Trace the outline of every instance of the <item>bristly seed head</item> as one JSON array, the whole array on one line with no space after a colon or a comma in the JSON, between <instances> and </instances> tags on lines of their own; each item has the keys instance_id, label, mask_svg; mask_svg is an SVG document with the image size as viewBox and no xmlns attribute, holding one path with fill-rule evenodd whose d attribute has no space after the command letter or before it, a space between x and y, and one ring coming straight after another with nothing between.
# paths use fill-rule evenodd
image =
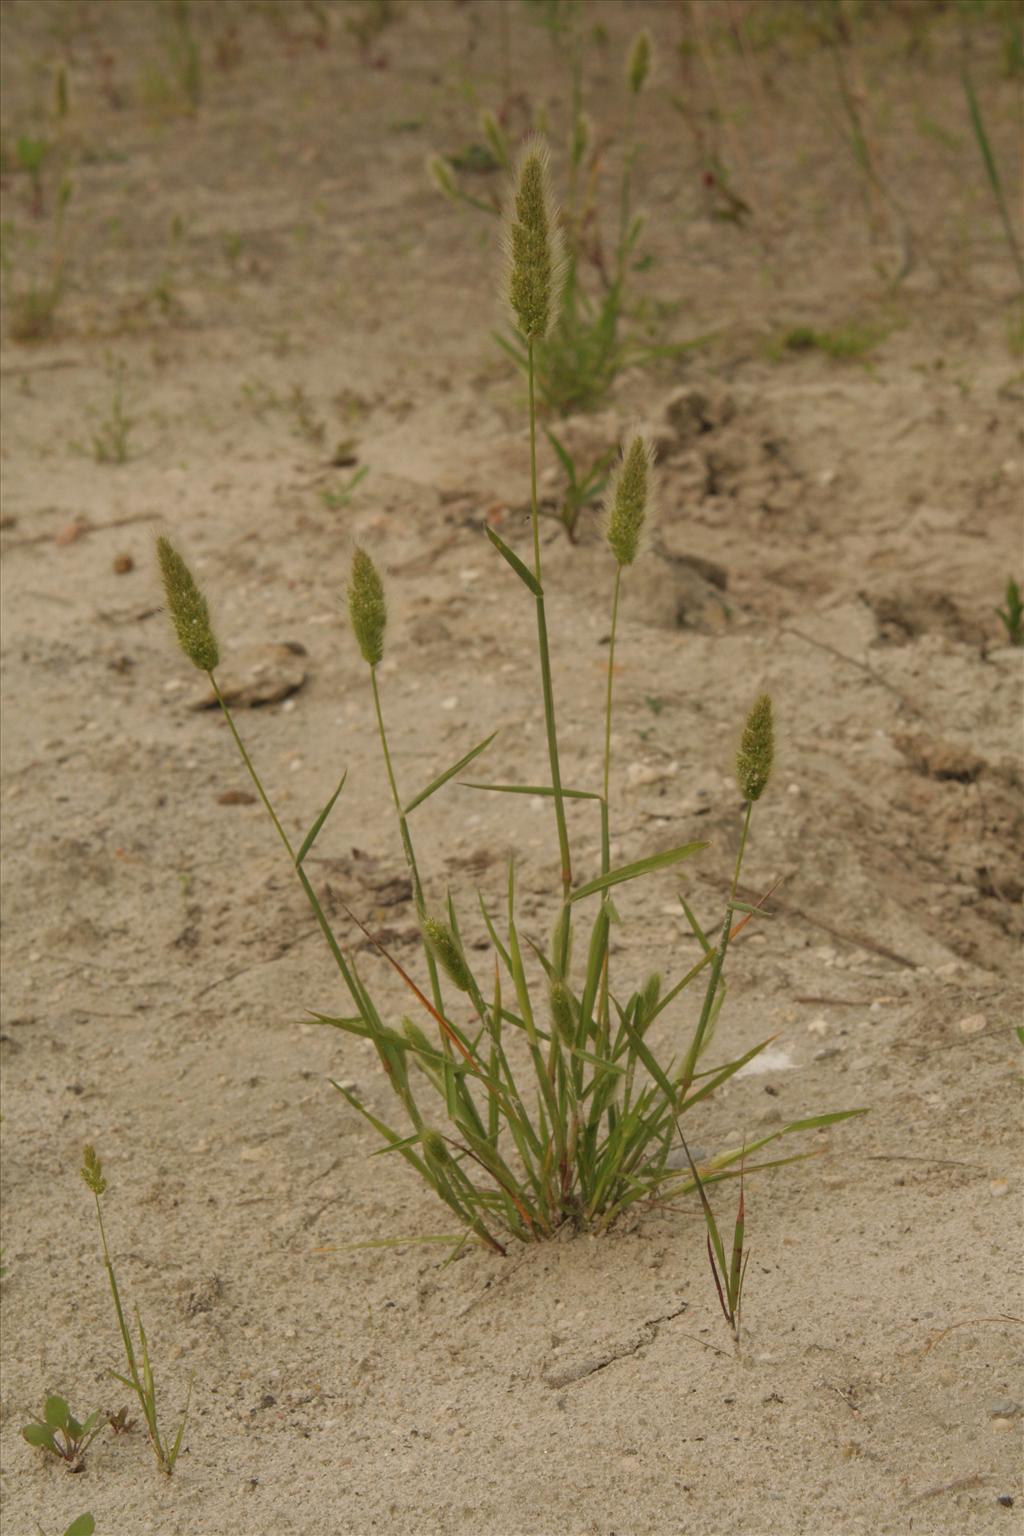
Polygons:
<instances>
[{"instance_id":1,"label":"bristly seed head","mask_svg":"<svg viewBox=\"0 0 1024 1536\"><path fill-rule=\"evenodd\" d=\"M438 154L434 154L427 157L426 166L428 175L438 190L451 201L459 202L459 189L450 165L448 161Z\"/></svg>"},{"instance_id":2,"label":"bristly seed head","mask_svg":"<svg viewBox=\"0 0 1024 1536\"><path fill-rule=\"evenodd\" d=\"M577 1008L571 990L561 978L557 978L551 982L549 994L551 1020L556 1032L567 1046L573 1046L576 1038Z\"/></svg>"},{"instance_id":3,"label":"bristly seed head","mask_svg":"<svg viewBox=\"0 0 1024 1536\"><path fill-rule=\"evenodd\" d=\"M420 1138L427 1162L434 1170L444 1170L445 1166L451 1162L451 1157L443 1136L435 1127L423 1126L420 1132Z\"/></svg>"},{"instance_id":4,"label":"bristly seed head","mask_svg":"<svg viewBox=\"0 0 1024 1536\"><path fill-rule=\"evenodd\" d=\"M98 1196L103 1194L107 1187L107 1183L102 1173L102 1166L97 1153L91 1145L85 1145L83 1152L83 1166L81 1170L82 1176L89 1188Z\"/></svg>"},{"instance_id":5,"label":"bristly seed head","mask_svg":"<svg viewBox=\"0 0 1024 1536\"><path fill-rule=\"evenodd\" d=\"M530 342L542 340L550 331L557 318L565 270L564 247L555 204L551 193L548 149L542 137L535 135L525 144L517 165L506 222L505 246L508 265L507 295L516 324L524 340Z\"/></svg>"},{"instance_id":6,"label":"bristly seed head","mask_svg":"<svg viewBox=\"0 0 1024 1536\"><path fill-rule=\"evenodd\" d=\"M611 549L620 567L630 566L636 558L642 533L653 498L654 458L653 449L643 437L636 435L629 442L609 485L605 500L606 534Z\"/></svg>"},{"instance_id":7,"label":"bristly seed head","mask_svg":"<svg viewBox=\"0 0 1024 1536\"><path fill-rule=\"evenodd\" d=\"M635 38L630 49L627 66L627 80L631 91L636 95L640 93L649 73L652 54L652 42L650 32L645 28Z\"/></svg>"},{"instance_id":8,"label":"bristly seed head","mask_svg":"<svg viewBox=\"0 0 1024 1536\"><path fill-rule=\"evenodd\" d=\"M186 563L165 537L157 539L157 551L168 609L181 649L197 668L211 673L219 663L219 649L212 629L207 604Z\"/></svg>"},{"instance_id":9,"label":"bristly seed head","mask_svg":"<svg viewBox=\"0 0 1024 1536\"><path fill-rule=\"evenodd\" d=\"M382 583L371 558L361 547L357 547L353 555L348 593L348 603L351 626L364 660L371 666L375 666L382 660L384 635L387 621L387 609Z\"/></svg>"},{"instance_id":10,"label":"bristly seed head","mask_svg":"<svg viewBox=\"0 0 1024 1536\"><path fill-rule=\"evenodd\" d=\"M768 782L772 770L774 751L774 738L772 704L769 695L760 695L748 716L737 755L736 776L745 800L752 802L760 798Z\"/></svg>"},{"instance_id":11,"label":"bristly seed head","mask_svg":"<svg viewBox=\"0 0 1024 1536\"><path fill-rule=\"evenodd\" d=\"M435 959L460 991L469 992L472 987L472 977L460 945L450 927L439 919L425 915L420 922L424 939Z\"/></svg>"}]
</instances>

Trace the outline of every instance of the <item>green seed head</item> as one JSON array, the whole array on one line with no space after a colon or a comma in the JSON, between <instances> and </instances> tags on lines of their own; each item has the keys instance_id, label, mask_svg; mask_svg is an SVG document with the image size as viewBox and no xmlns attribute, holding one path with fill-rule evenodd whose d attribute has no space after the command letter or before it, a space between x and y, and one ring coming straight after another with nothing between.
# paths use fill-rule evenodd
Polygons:
<instances>
[{"instance_id":1,"label":"green seed head","mask_svg":"<svg viewBox=\"0 0 1024 1536\"><path fill-rule=\"evenodd\" d=\"M648 1021L656 1006L660 995L662 978L659 973L655 972L650 975L644 985L638 1006L638 1016L644 1023Z\"/></svg>"},{"instance_id":2,"label":"green seed head","mask_svg":"<svg viewBox=\"0 0 1024 1536\"><path fill-rule=\"evenodd\" d=\"M458 202L460 197L458 185L448 161L437 153L428 157L426 164L427 174L438 190L451 201Z\"/></svg>"},{"instance_id":3,"label":"green seed head","mask_svg":"<svg viewBox=\"0 0 1024 1536\"><path fill-rule=\"evenodd\" d=\"M165 537L157 540L157 551L169 614L182 650L198 669L211 673L219 663L219 649L213 633L206 601L195 582L186 563Z\"/></svg>"},{"instance_id":4,"label":"green seed head","mask_svg":"<svg viewBox=\"0 0 1024 1536\"><path fill-rule=\"evenodd\" d=\"M556 209L550 189L549 156L545 141L535 134L525 145L519 160L513 183L510 207L506 217L505 249L508 267L507 294L516 325L526 342L541 340L549 333L557 317L565 267L562 238Z\"/></svg>"},{"instance_id":5,"label":"green seed head","mask_svg":"<svg viewBox=\"0 0 1024 1536\"><path fill-rule=\"evenodd\" d=\"M450 927L439 919L424 915L421 924L424 940L436 960L456 987L463 992L469 992L472 987L472 977L460 945Z\"/></svg>"},{"instance_id":6,"label":"green seed head","mask_svg":"<svg viewBox=\"0 0 1024 1536\"><path fill-rule=\"evenodd\" d=\"M402 1027L403 1033L410 1044L417 1052L431 1054L434 1050L422 1028L409 1018L405 1016L402 1021Z\"/></svg>"},{"instance_id":7,"label":"green seed head","mask_svg":"<svg viewBox=\"0 0 1024 1536\"><path fill-rule=\"evenodd\" d=\"M99 1158L94 1148L90 1145L85 1145L83 1153L83 1166L81 1170L82 1176L88 1187L98 1196L103 1194L107 1187L107 1183L102 1173L102 1166Z\"/></svg>"},{"instance_id":8,"label":"green seed head","mask_svg":"<svg viewBox=\"0 0 1024 1536\"><path fill-rule=\"evenodd\" d=\"M629 52L627 66L627 79L630 90L637 96L642 89L650 70L652 52L652 43L649 31L645 28L635 37Z\"/></svg>"},{"instance_id":9,"label":"green seed head","mask_svg":"<svg viewBox=\"0 0 1024 1536\"><path fill-rule=\"evenodd\" d=\"M485 110L480 116L480 124L490 149L497 163L507 170L510 166L510 158L508 144L505 134L495 114L489 110Z\"/></svg>"},{"instance_id":10,"label":"green seed head","mask_svg":"<svg viewBox=\"0 0 1024 1536\"><path fill-rule=\"evenodd\" d=\"M348 593L350 622L364 660L372 667L381 661L383 653L383 641L387 619L386 601L380 577L369 555L358 546L353 555Z\"/></svg>"},{"instance_id":11,"label":"green seed head","mask_svg":"<svg viewBox=\"0 0 1024 1536\"><path fill-rule=\"evenodd\" d=\"M608 542L620 567L630 566L636 558L641 536L652 500L654 451L644 438L636 434L624 449L622 459L609 485L605 502L606 532Z\"/></svg>"},{"instance_id":12,"label":"green seed head","mask_svg":"<svg viewBox=\"0 0 1024 1536\"><path fill-rule=\"evenodd\" d=\"M564 981L559 978L551 983L549 995L551 1022L555 1031L568 1046L575 1042L577 1009L571 990Z\"/></svg>"},{"instance_id":13,"label":"green seed head","mask_svg":"<svg viewBox=\"0 0 1024 1536\"><path fill-rule=\"evenodd\" d=\"M444 1169L451 1160L449 1152L443 1137L439 1131L432 1127L424 1126L420 1131L421 1142L428 1165L435 1171Z\"/></svg>"},{"instance_id":14,"label":"green seed head","mask_svg":"<svg viewBox=\"0 0 1024 1536\"><path fill-rule=\"evenodd\" d=\"M745 799L752 802L760 798L768 782L773 765L774 743L772 705L769 695L761 695L751 710L744 729L737 757L736 777Z\"/></svg>"}]
</instances>

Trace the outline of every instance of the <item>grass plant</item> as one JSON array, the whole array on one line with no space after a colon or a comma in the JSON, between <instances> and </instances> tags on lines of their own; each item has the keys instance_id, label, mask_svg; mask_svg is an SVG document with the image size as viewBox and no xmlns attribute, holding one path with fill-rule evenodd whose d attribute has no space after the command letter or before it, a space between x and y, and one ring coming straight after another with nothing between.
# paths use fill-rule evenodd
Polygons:
<instances>
[{"instance_id":1,"label":"grass plant","mask_svg":"<svg viewBox=\"0 0 1024 1536\"><path fill-rule=\"evenodd\" d=\"M980 104L973 82L965 54L961 69L961 78L973 131L998 211L1007 247L1021 283L1024 288L1024 257L1013 226L997 162L988 137Z\"/></svg>"},{"instance_id":2,"label":"grass plant","mask_svg":"<svg viewBox=\"0 0 1024 1536\"><path fill-rule=\"evenodd\" d=\"M773 750L772 707L766 696L753 706L740 745L736 773L745 806L731 888L725 899L717 942L709 939L685 900L680 905L702 950L698 960L668 982L656 971L634 985L611 945L612 929L625 930L613 894L619 886L675 868L706 848L696 840L612 864L612 729L618 620L630 569L640 553L655 491L652 455L642 436L629 439L606 494L611 626L603 715L601 783L581 788L563 782L537 492L537 355L558 317L565 263L544 143L533 139L519 157L507 221L506 299L527 363L531 535L520 553L489 526L486 535L533 608L547 763L545 783L468 782L463 775L494 738L479 741L414 793L399 783L379 677L389 615L383 582L368 551L355 550L348 588L349 619L368 677L387 786L412 887L422 942L417 962L403 965L353 908L343 904L353 942L367 941L408 994L409 1014L375 998L348 943L335 934L307 871L307 858L344 788L345 774L297 846L280 819L217 684L219 649L205 598L177 550L163 537L157 547L169 615L185 657L208 676L232 737L312 909L348 997L350 1012L312 1014L313 1019L372 1043L406 1124L392 1126L341 1082L333 1085L379 1134L382 1151L402 1158L425 1181L458 1221L453 1243L473 1238L499 1254L511 1243L547 1240L562 1228L603 1232L626 1213L811 1153L751 1160L781 1138L831 1125L863 1110L840 1110L786 1123L681 1173L668 1165L678 1125L770 1044L770 1038L713 1067L706 1060L725 999L727 950L759 910L736 896L754 808L770 778ZM503 915L480 893L477 904L492 950L483 966L471 958L456 900L424 880L414 842L414 820L424 804L454 780L490 794L542 796L551 807L551 844L559 873L550 897L550 939L529 930L518 911L516 862L509 862ZM587 869L572 852L569 807L600 820L600 863ZM668 1058L654 1045L653 1025L679 1002ZM678 1013L689 1001L696 991L688 1040ZM739 1292L730 1280L733 1311L738 1314Z\"/></svg>"},{"instance_id":3,"label":"grass plant","mask_svg":"<svg viewBox=\"0 0 1024 1536\"><path fill-rule=\"evenodd\" d=\"M1019 584L1011 577L1007 583L1004 600L1006 606L995 610L1003 625L1009 645L1024 646L1024 605Z\"/></svg>"},{"instance_id":4,"label":"grass plant","mask_svg":"<svg viewBox=\"0 0 1024 1536\"><path fill-rule=\"evenodd\" d=\"M545 428L545 434L557 457L565 477L565 483L554 515L565 531L571 544L577 542L579 521L583 510L599 501L608 482L610 468L616 455L614 447L595 457L585 472L581 472L567 447L552 430Z\"/></svg>"},{"instance_id":5,"label":"grass plant","mask_svg":"<svg viewBox=\"0 0 1024 1536\"><path fill-rule=\"evenodd\" d=\"M66 210L71 198L73 189L71 181L65 178L59 187L54 214L49 255L45 263L45 276L34 274L26 280L16 269L14 229L10 224L4 224L0 241L0 264L11 312L8 327L10 338L18 343L44 340L52 334L65 283L65 254L64 225Z\"/></svg>"},{"instance_id":6,"label":"grass plant","mask_svg":"<svg viewBox=\"0 0 1024 1536\"><path fill-rule=\"evenodd\" d=\"M91 1146L86 1146L83 1155L82 1177L94 1196L105 1265L126 1357L128 1376L112 1371L114 1378L135 1393L141 1409L152 1448L160 1470L168 1476L172 1474L181 1448L191 1394L191 1380L181 1421L173 1440L168 1439L159 1427L156 1389L146 1336L138 1306L134 1312L139 1342L137 1350L127 1321L107 1241L101 1206L101 1197L108 1188L99 1157Z\"/></svg>"},{"instance_id":7,"label":"grass plant","mask_svg":"<svg viewBox=\"0 0 1024 1536\"><path fill-rule=\"evenodd\" d=\"M891 333L892 324L869 324L853 320L823 330L803 323L793 326L766 340L764 347L767 356L774 362L781 362L789 355L816 351L836 362L862 362Z\"/></svg>"},{"instance_id":8,"label":"grass plant","mask_svg":"<svg viewBox=\"0 0 1024 1536\"><path fill-rule=\"evenodd\" d=\"M109 363L108 368L112 381L112 398L110 412L93 435L93 455L97 463L121 465L128 461L130 436L134 427L134 419L127 413L124 403L124 385L125 365L120 361Z\"/></svg>"}]
</instances>

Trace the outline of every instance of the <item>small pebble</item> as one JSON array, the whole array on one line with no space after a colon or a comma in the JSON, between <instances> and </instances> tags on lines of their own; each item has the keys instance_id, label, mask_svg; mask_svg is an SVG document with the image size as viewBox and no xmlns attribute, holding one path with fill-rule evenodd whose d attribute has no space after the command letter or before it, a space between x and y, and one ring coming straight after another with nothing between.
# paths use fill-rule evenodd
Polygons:
<instances>
[{"instance_id":1,"label":"small pebble","mask_svg":"<svg viewBox=\"0 0 1024 1536\"><path fill-rule=\"evenodd\" d=\"M123 575L131 572L134 568L134 561L132 555L123 553L116 556L113 562L112 568L114 573L118 575Z\"/></svg>"},{"instance_id":2,"label":"small pebble","mask_svg":"<svg viewBox=\"0 0 1024 1536\"><path fill-rule=\"evenodd\" d=\"M440 706L444 710L449 711L454 710L458 704L458 700L457 696L449 696L441 701Z\"/></svg>"},{"instance_id":3,"label":"small pebble","mask_svg":"<svg viewBox=\"0 0 1024 1536\"><path fill-rule=\"evenodd\" d=\"M1001 1197L1008 1194L1010 1186L1008 1180L1004 1178L998 1178L990 1181L990 1191L993 1197Z\"/></svg>"},{"instance_id":4,"label":"small pebble","mask_svg":"<svg viewBox=\"0 0 1024 1536\"><path fill-rule=\"evenodd\" d=\"M1024 1414L1024 1409L1020 1403L1008 1399L993 1402L988 1405L988 1412L991 1418L1005 1418L1010 1419Z\"/></svg>"},{"instance_id":5,"label":"small pebble","mask_svg":"<svg viewBox=\"0 0 1024 1536\"><path fill-rule=\"evenodd\" d=\"M986 1027L986 1018L984 1014L979 1013L966 1016L959 1021L957 1028L962 1034L971 1035L982 1032Z\"/></svg>"}]
</instances>

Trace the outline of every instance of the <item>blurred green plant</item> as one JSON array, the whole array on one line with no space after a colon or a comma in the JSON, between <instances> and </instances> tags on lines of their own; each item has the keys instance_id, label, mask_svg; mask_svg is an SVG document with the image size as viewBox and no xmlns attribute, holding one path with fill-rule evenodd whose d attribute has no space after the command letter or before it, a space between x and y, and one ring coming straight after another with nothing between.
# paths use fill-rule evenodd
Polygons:
<instances>
[{"instance_id":1,"label":"blurred green plant","mask_svg":"<svg viewBox=\"0 0 1024 1536\"><path fill-rule=\"evenodd\" d=\"M1004 599L1005 607L994 610L1004 626L1009 643L1014 646L1024 646L1024 605L1019 584L1011 577L1007 583Z\"/></svg>"}]
</instances>

